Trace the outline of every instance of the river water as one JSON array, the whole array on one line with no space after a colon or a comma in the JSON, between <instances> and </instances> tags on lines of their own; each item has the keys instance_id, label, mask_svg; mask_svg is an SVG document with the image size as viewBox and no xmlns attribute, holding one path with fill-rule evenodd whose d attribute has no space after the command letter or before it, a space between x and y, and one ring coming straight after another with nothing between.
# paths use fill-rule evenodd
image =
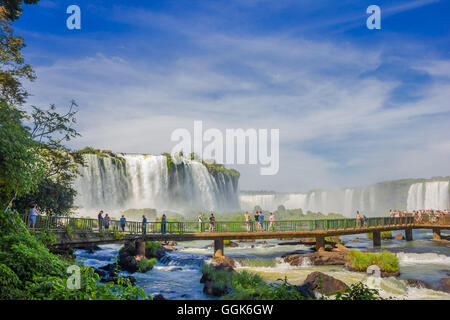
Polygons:
<instances>
[{"instance_id":1,"label":"river water","mask_svg":"<svg viewBox=\"0 0 450 320\"><path fill-rule=\"evenodd\" d=\"M253 242L237 242L240 246L233 248L225 247L225 255L235 259L237 263L237 270L246 270L260 274L265 279L270 282L286 277L291 284L300 284L304 281L308 274L314 271L321 271L343 281L348 285L362 280L369 287L378 289L382 296L397 299L441 299L450 300L450 294L436 290L440 279L450 277L450 248L448 244L436 243L429 240L432 236L431 231L423 230L413 230L414 241L407 242L403 240L382 241L382 247L378 250L388 250L395 253L399 258L401 275L397 277L383 278L379 281L363 273L347 271L343 266L311 266L306 263L301 266L291 266L283 262L280 257L284 254L299 251L310 252L310 246L298 245L279 246L277 240L257 240ZM191 242L179 242L176 251L168 252L166 261L157 263L153 269L145 273L138 273L132 274L137 280L137 285L145 290L149 294L154 295L159 293L168 299L189 299L200 300L217 298L206 296L202 291L204 285L200 283L201 273L201 266L212 257L211 241L195 241ZM101 245L102 249L90 254L83 250L76 250L76 256L88 266L99 267L112 262L120 249L121 244ZM340 236L347 247L362 250L372 248L372 242L363 235ZM409 278L422 280L431 284L434 290L422 288L415 288L408 286L405 280ZM394 236L399 232L393 232Z\"/></svg>"}]
</instances>

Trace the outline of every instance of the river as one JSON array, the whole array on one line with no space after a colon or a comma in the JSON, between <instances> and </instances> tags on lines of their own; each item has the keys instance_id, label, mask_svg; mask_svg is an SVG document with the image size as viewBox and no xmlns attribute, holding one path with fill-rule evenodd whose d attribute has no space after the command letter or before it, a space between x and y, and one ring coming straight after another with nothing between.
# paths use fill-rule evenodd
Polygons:
<instances>
[{"instance_id":1,"label":"river","mask_svg":"<svg viewBox=\"0 0 450 320\"><path fill-rule=\"evenodd\" d=\"M414 241L395 240L383 241L380 250L388 250L395 253L399 257L401 276L384 278L377 282L374 278L362 273L348 271L342 266L312 266L307 264L300 266L291 266L283 262L280 257L284 254L299 250L307 252L311 251L309 246L299 245L278 245L279 240L258 240L254 242L237 242L240 246L233 248L225 247L225 254L237 261L237 270L246 270L260 274L267 281L276 281L281 278L287 277L288 281L293 284L300 284L304 281L308 274L314 271L321 271L343 281L348 285L362 280L369 287L378 289L383 297L391 297L395 299L441 299L450 300L450 294L430 289L409 287L405 280L411 278L425 281L431 284L435 290L438 286L440 279L450 277L450 244L437 243L429 240L432 236L431 231L423 230L413 230ZM148 295L162 294L166 299L189 299L198 300L217 299L206 295L202 293L203 285L199 281L201 277L201 266L212 257L211 241L194 241L190 242L180 242L175 246L178 250L167 253L167 261L157 263L153 269L145 273L137 273L133 274L137 281L137 285L145 290ZM88 266L98 267L111 263L121 247L118 243L100 246L102 249L90 254L80 249L75 251L76 256ZM347 247L362 250L372 248L372 242L363 235L340 236ZM122 275L129 275L126 271ZM394 236L399 232L393 232Z\"/></svg>"}]
</instances>

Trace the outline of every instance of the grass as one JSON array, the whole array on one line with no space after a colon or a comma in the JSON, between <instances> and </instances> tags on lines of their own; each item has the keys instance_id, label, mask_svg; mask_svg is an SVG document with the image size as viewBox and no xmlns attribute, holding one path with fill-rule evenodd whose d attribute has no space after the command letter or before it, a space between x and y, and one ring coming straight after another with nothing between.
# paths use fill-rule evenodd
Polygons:
<instances>
[{"instance_id":1,"label":"grass","mask_svg":"<svg viewBox=\"0 0 450 320\"><path fill-rule=\"evenodd\" d=\"M389 239L393 237L392 235L392 231L381 231L380 234L381 235L381 239ZM368 239L372 240L373 238L373 233L367 233L366 236Z\"/></svg>"},{"instance_id":2,"label":"grass","mask_svg":"<svg viewBox=\"0 0 450 320\"><path fill-rule=\"evenodd\" d=\"M352 250L348 253L347 258L354 269L358 271L366 271L368 267L372 265L376 265L380 267L381 271L388 272L395 272L399 270L399 262L397 257L392 253L388 251L374 252L361 252L356 250Z\"/></svg>"},{"instance_id":3,"label":"grass","mask_svg":"<svg viewBox=\"0 0 450 320\"><path fill-rule=\"evenodd\" d=\"M152 269L157 262L157 261L155 258L149 259L144 258L137 262L138 273L139 272L141 272L142 273Z\"/></svg>"}]
</instances>

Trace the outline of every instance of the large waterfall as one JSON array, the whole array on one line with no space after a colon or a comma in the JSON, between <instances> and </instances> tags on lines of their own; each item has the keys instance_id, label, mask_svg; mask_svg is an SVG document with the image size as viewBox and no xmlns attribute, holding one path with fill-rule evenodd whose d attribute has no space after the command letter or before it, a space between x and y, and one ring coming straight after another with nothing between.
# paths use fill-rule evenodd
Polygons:
<instances>
[{"instance_id":1,"label":"large waterfall","mask_svg":"<svg viewBox=\"0 0 450 320\"><path fill-rule=\"evenodd\" d=\"M432 182L415 183L411 186L408 192L407 204L407 208L409 211L426 208L429 209L447 209L449 206L449 181L436 181Z\"/></svg>"},{"instance_id":2,"label":"large waterfall","mask_svg":"<svg viewBox=\"0 0 450 320\"><path fill-rule=\"evenodd\" d=\"M219 172L213 176L202 163L185 159L180 165L174 165L169 169L166 156L126 154L117 154L113 156L100 156L93 154L84 154L86 166L80 168L81 175L76 179L74 186L78 193L75 203L83 214L93 214L101 209L116 213L128 208L152 208L164 210L172 210L181 213L188 209L193 210L218 211L239 209L238 194L238 178Z\"/></svg>"},{"instance_id":3,"label":"large waterfall","mask_svg":"<svg viewBox=\"0 0 450 320\"><path fill-rule=\"evenodd\" d=\"M410 211L417 209L450 209L449 188L450 179L435 181L422 179L389 181L362 187L310 191L306 193L267 193L263 194L257 193L253 194L248 192L240 195L241 208L245 210L253 210L256 205L264 210L275 211L281 204L287 209L301 209L304 213L308 211L326 213L341 213L349 217L354 216L357 210L368 216L385 215L391 209L406 209Z\"/></svg>"}]
</instances>

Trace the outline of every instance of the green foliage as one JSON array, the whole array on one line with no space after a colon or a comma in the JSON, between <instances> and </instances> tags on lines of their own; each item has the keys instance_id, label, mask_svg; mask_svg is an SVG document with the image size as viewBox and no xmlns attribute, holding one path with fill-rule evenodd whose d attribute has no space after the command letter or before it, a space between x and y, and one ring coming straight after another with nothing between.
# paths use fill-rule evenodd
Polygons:
<instances>
[{"instance_id":1,"label":"green foliage","mask_svg":"<svg viewBox=\"0 0 450 320\"><path fill-rule=\"evenodd\" d=\"M146 244L146 248L145 253L146 257L150 258L157 257L162 253L163 249L160 242L154 241L147 241Z\"/></svg>"},{"instance_id":2,"label":"green foliage","mask_svg":"<svg viewBox=\"0 0 450 320\"><path fill-rule=\"evenodd\" d=\"M143 258L137 263L138 272L144 273L145 272L152 269L157 262L158 261L154 258L149 259Z\"/></svg>"},{"instance_id":3,"label":"green foliage","mask_svg":"<svg viewBox=\"0 0 450 320\"><path fill-rule=\"evenodd\" d=\"M34 190L39 182L43 179L44 173L44 163L40 156L38 147L36 143L32 141L31 136L26 127L22 126L22 121L26 116L23 112L7 105L4 100L0 100L0 197L0 205L6 206L7 202L16 195L21 196Z\"/></svg>"},{"instance_id":4,"label":"green foliage","mask_svg":"<svg viewBox=\"0 0 450 320\"><path fill-rule=\"evenodd\" d=\"M388 251L376 252L361 252L357 250L352 250L348 253L347 258L352 268L358 271L366 271L370 265L375 265L379 266L382 271L389 272L395 272L399 270L399 261L396 255Z\"/></svg>"},{"instance_id":5,"label":"green foliage","mask_svg":"<svg viewBox=\"0 0 450 320\"><path fill-rule=\"evenodd\" d=\"M255 297L255 300L306 300L293 285L289 284L286 276L284 280L278 279L282 283L272 283L267 285L263 287L258 296Z\"/></svg>"},{"instance_id":6,"label":"green foliage","mask_svg":"<svg viewBox=\"0 0 450 320\"><path fill-rule=\"evenodd\" d=\"M217 177L221 174L230 177L240 178L240 174L237 170L233 169L227 169L222 165L224 164L218 164L213 161L214 162L210 162L202 161L203 165L207 168L208 171L212 176Z\"/></svg>"},{"instance_id":7,"label":"green foliage","mask_svg":"<svg viewBox=\"0 0 450 320\"><path fill-rule=\"evenodd\" d=\"M112 281L105 284L99 283L99 275L95 273L93 268L86 267L81 270L81 278L80 289L67 289L67 283L68 279L66 278L47 276L35 276L32 281L27 283L25 295L27 299L50 300L124 300L151 299L151 296L147 296L143 289L133 286L129 279L117 278L117 286Z\"/></svg>"},{"instance_id":8,"label":"green foliage","mask_svg":"<svg viewBox=\"0 0 450 320\"><path fill-rule=\"evenodd\" d=\"M20 16L23 11L22 6L23 3L28 5L32 4L36 4L40 1L38 0L2 0L1 3L2 9L6 10L5 11L5 14L8 20L12 22L13 21L17 19L19 19Z\"/></svg>"},{"instance_id":9,"label":"green foliage","mask_svg":"<svg viewBox=\"0 0 450 320\"><path fill-rule=\"evenodd\" d=\"M0 299L17 299L21 292L16 289L20 285L20 281L17 275L8 266L4 264L0 264Z\"/></svg>"},{"instance_id":10,"label":"green foliage","mask_svg":"<svg viewBox=\"0 0 450 320\"><path fill-rule=\"evenodd\" d=\"M392 231L382 231L380 232L381 238L382 239L391 239L392 237ZM371 240L373 239L373 233L369 232L371 233L366 233L366 237Z\"/></svg>"},{"instance_id":11,"label":"green foliage","mask_svg":"<svg viewBox=\"0 0 450 320\"><path fill-rule=\"evenodd\" d=\"M379 295L379 291L375 289L371 289L366 286L361 282L356 283L352 285L347 289L342 292L338 292L335 297L335 300L385 300Z\"/></svg>"}]
</instances>

